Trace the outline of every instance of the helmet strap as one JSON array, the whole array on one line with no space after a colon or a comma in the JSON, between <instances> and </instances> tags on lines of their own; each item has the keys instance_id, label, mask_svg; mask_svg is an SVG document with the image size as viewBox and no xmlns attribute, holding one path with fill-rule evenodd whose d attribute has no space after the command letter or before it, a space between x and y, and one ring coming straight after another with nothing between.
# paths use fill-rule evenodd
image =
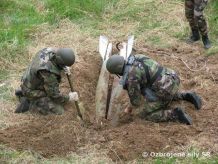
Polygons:
<instances>
[{"instance_id":1,"label":"helmet strap","mask_svg":"<svg viewBox=\"0 0 218 164\"><path fill-rule=\"evenodd\" d=\"M120 75L116 74L115 75L120 79Z\"/></svg>"}]
</instances>

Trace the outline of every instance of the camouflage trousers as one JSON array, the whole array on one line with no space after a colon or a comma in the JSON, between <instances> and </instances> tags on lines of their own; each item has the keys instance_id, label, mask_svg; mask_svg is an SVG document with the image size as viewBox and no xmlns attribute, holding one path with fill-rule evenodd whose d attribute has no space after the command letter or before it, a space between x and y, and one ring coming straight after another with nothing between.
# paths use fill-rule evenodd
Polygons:
<instances>
[{"instance_id":1,"label":"camouflage trousers","mask_svg":"<svg viewBox=\"0 0 218 164\"><path fill-rule=\"evenodd\" d=\"M48 97L46 97L46 93L42 90L32 90L25 86L26 85L21 85L21 88L23 93L25 97L29 100L30 104L29 110L40 112L41 114L45 115L49 113L62 114L64 113L64 109L63 105L55 102L50 98Z\"/></svg>"},{"instance_id":2,"label":"camouflage trousers","mask_svg":"<svg viewBox=\"0 0 218 164\"><path fill-rule=\"evenodd\" d=\"M173 108L170 107L170 103L172 102L157 101L155 102L149 102L144 104L142 112L139 113L139 117L141 117L143 119L155 122L163 122L173 120L175 119L174 115Z\"/></svg>"},{"instance_id":3,"label":"camouflage trousers","mask_svg":"<svg viewBox=\"0 0 218 164\"><path fill-rule=\"evenodd\" d=\"M199 30L202 36L203 35L207 35L208 32L207 23L203 14L203 11L206 6L208 2L208 0L185 0L185 14L191 28L192 29Z\"/></svg>"},{"instance_id":4,"label":"camouflage trousers","mask_svg":"<svg viewBox=\"0 0 218 164\"><path fill-rule=\"evenodd\" d=\"M46 115L50 113L54 113L60 115L64 113L64 109L63 105L56 103L48 97L44 97L34 100L30 100L30 106L29 110L35 111L40 113L44 115Z\"/></svg>"},{"instance_id":5,"label":"camouflage trousers","mask_svg":"<svg viewBox=\"0 0 218 164\"><path fill-rule=\"evenodd\" d=\"M180 81L179 77L176 74L172 73L168 73L164 75L167 82L168 82L165 87L159 90L156 94L158 98L157 99L157 100L152 102L145 99L142 112L138 115L142 118L150 121L159 122L173 120L174 118L173 108L170 109L171 102L175 100L179 100L181 96L180 95L179 91Z\"/></svg>"}]
</instances>

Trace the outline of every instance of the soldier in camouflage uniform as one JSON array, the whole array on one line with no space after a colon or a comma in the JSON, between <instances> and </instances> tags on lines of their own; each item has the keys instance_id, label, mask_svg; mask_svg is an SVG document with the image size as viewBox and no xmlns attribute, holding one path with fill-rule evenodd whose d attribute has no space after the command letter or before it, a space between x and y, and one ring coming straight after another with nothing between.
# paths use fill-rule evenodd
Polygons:
<instances>
[{"instance_id":1,"label":"soldier in camouflage uniform","mask_svg":"<svg viewBox=\"0 0 218 164\"><path fill-rule=\"evenodd\" d=\"M208 32L207 23L203 14L203 11L206 6L208 2L208 0L185 0L185 13L186 17L189 22L191 28L192 34L188 40L188 43L192 43L197 41L201 39L200 38L199 30L202 36L202 40L205 48L207 49L211 47L211 45L210 41L208 37Z\"/></svg>"},{"instance_id":2,"label":"soldier in camouflage uniform","mask_svg":"<svg viewBox=\"0 0 218 164\"><path fill-rule=\"evenodd\" d=\"M191 102L195 107L198 111L201 107L201 99L196 93L192 92L186 92L180 93L179 90L180 80L177 74L173 70L161 66L155 61L148 57L144 55L131 55L126 62L123 57L118 55L112 55L108 60L106 65L107 69L110 73L115 74L122 76L121 84L122 84L124 89L128 91L128 94L130 99L131 105L125 109L125 113L131 113L133 108L140 107L142 96L144 100L144 106L143 110L140 114L143 118L157 122L163 121L174 120L178 120L183 123L187 124L191 124L192 122L191 118L180 108L171 109L167 108L172 101L181 100L185 100Z\"/></svg>"},{"instance_id":3,"label":"soldier in camouflage uniform","mask_svg":"<svg viewBox=\"0 0 218 164\"><path fill-rule=\"evenodd\" d=\"M14 93L19 97L20 103L17 107L15 112L18 113L27 112L25 111L32 110L37 111L45 115L49 113L61 114L65 111L63 105L69 101L78 101L78 96L77 92L70 92L69 95L62 95L59 90L59 84L61 80L61 72L63 69L65 73L69 75L70 71L69 66L73 65L75 61L75 56L73 51L69 48L62 48L58 49L54 48L44 48L37 53L29 66L22 77L21 84L21 90L18 90Z\"/></svg>"}]
</instances>

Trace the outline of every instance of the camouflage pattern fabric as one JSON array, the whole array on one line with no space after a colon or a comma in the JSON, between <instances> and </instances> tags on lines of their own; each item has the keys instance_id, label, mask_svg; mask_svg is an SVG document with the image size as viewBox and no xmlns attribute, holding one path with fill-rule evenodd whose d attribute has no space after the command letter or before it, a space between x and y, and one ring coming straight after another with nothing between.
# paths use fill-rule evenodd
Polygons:
<instances>
[{"instance_id":1,"label":"camouflage pattern fabric","mask_svg":"<svg viewBox=\"0 0 218 164\"><path fill-rule=\"evenodd\" d=\"M36 54L32 62L24 74L22 78L22 81L21 88L24 95L30 102L30 109L34 110L38 110L39 112L43 114L47 114L48 112L52 112L58 114L62 114L64 110L63 105L64 104L69 101L69 96L65 96L60 93L59 88L59 84L61 80L61 76L60 73L62 69L60 68L56 65L50 60L53 54L51 53L53 52L48 49L43 49Z\"/></svg>"},{"instance_id":2,"label":"camouflage pattern fabric","mask_svg":"<svg viewBox=\"0 0 218 164\"><path fill-rule=\"evenodd\" d=\"M145 102L144 105L144 110L139 113L139 118L140 116L143 120L144 119L155 122L162 122L172 120L174 120L174 114L172 109L167 109L169 106L170 102L167 101L165 102L158 100L160 101L152 102Z\"/></svg>"},{"instance_id":3,"label":"camouflage pattern fabric","mask_svg":"<svg viewBox=\"0 0 218 164\"><path fill-rule=\"evenodd\" d=\"M30 109L28 110L36 111L44 115L46 115L50 113L50 112L52 113L59 114L63 114L64 112L64 108L61 104L57 103L49 97L43 97L35 100L31 100L30 103Z\"/></svg>"},{"instance_id":4,"label":"camouflage pattern fabric","mask_svg":"<svg viewBox=\"0 0 218 164\"><path fill-rule=\"evenodd\" d=\"M144 105L144 109L141 115L145 118L149 120L158 121L165 121L171 119L172 114L171 110L166 110L173 98L178 92L180 83L180 80L176 73L172 70L167 68L163 68L162 72L161 72L152 85L148 84L149 79L146 79L146 71L141 62L143 58L144 65L146 65L148 69L151 79L155 75L157 71L160 66L157 62L143 55L136 55L136 58L133 64L129 70L127 78L125 83L125 87L128 91L130 101L133 106L139 107L141 103L141 99L143 96ZM156 97L156 101L151 101L149 97L145 91L149 88L151 93Z\"/></svg>"},{"instance_id":5,"label":"camouflage pattern fabric","mask_svg":"<svg viewBox=\"0 0 218 164\"><path fill-rule=\"evenodd\" d=\"M203 14L203 11L206 6L208 2L208 0L185 0L185 13L186 17L189 22L190 26L192 29L199 30L202 36L203 34L203 36L207 35L208 32L207 23Z\"/></svg>"}]
</instances>

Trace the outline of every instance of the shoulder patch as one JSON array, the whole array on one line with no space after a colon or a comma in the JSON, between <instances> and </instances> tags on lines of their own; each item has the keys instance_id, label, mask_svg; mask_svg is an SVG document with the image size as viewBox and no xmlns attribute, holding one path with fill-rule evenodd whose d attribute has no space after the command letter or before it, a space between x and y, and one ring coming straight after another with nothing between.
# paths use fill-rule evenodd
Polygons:
<instances>
[{"instance_id":1,"label":"shoulder patch","mask_svg":"<svg viewBox=\"0 0 218 164\"><path fill-rule=\"evenodd\" d=\"M144 68L142 64L141 63L140 61L138 64L138 68L141 70L145 69Z\"/></svg>"},{"instance_id":2,"label":"shoulder patch","mask_svg":"<svg viewBox=\"0 0 218 164\"><path fill-rule=\"evenodd\" d=\"M49 60L49 57L46 53L42 52L41 52L39 56L40 62L41 65L45 65Z\"/></svg>"}]
</instances>

